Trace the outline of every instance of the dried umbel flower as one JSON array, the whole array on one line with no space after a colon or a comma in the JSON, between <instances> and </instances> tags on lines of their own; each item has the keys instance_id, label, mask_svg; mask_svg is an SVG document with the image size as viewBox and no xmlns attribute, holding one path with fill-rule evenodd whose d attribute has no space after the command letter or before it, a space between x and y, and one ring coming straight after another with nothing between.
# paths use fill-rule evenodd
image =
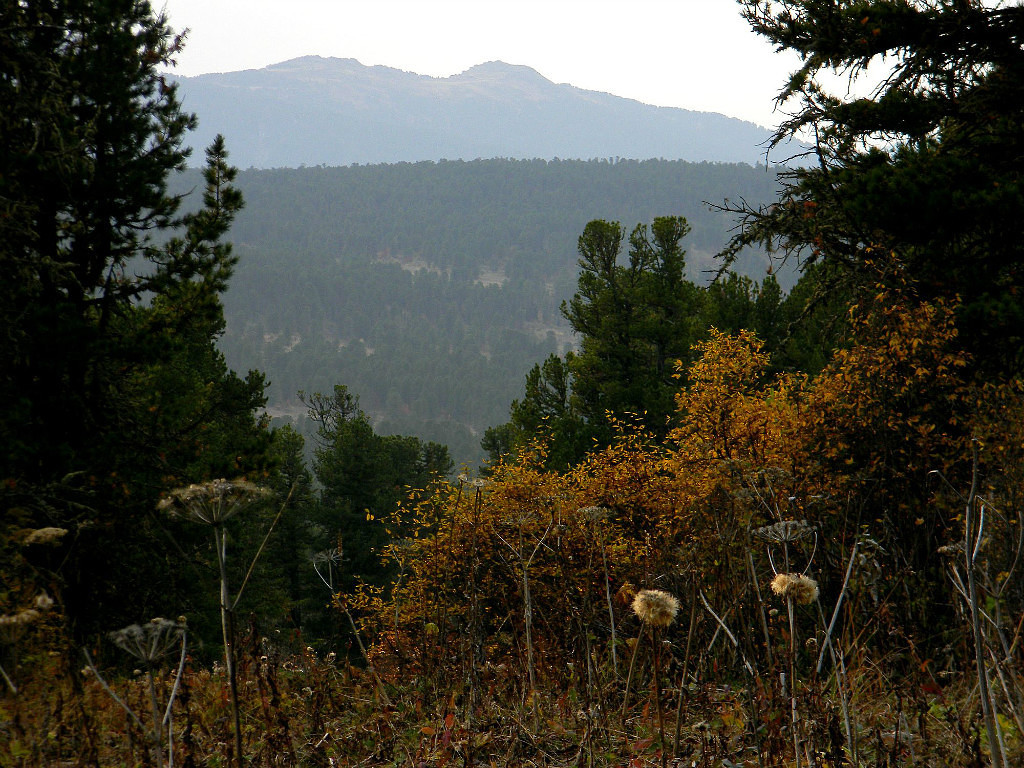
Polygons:
<instances>
[{"instance_id":1,"label":"dried umbel flower","mask_svg":"<svg viewBox=\"0 0 1024 768\"><path fill-rule=\"evenodd\" d=\"M39 619L41 615L40 611L34 608L21 610L17 613L0 615L0 643L11 644L19 639L27 627Z\"/></svg>"},{"instance_id":2,"label":"dried umbel flower","mask_svg":"<svg viewBox=\"0 0 1024 768\"><path fill-rule=\"evenodd\" d=\"M579 509L577 512L590 522L597 522L605 520L611 517L611 510L605 507L597 506L588 506Z\"/></svg>"},{"instance_id":3,"label":"dried umbel flower","mask_svg":"<svg viewBox=\"0 0 1024 768\"><path fill-rule=\"evenodd\" d=\"M785 599L792 599L794 603L804 605L812 603L819 598L819 588L816 581L802 574L796 573L778 573L770 585L773 592Z\"/></svg>"},{"instance_id":4,"label":"dried umbel flower","mask_svg":"<svg viewBox=\"0 0 1024 768\"><path fill-rule=\"evenodd\" d=\"M333 563L338 563L341 559L341 555L336 547L335 549L328 549L315 553L310 557L310 561L315 565Z\"/></svg>"},{"instance_id":5,"label":"dried umbel flower","mask_svg":"<svg viewBox=\"0 0 1024 768\"><path fill-rule=\"evenodd\" d=\"M937 549L937 553L945 557L958 557L964 554L964 546L962 542L954 543L941 546Z\"/></svg>"},{"instance_id":6,"label":"dried umbel flower","mask_svg":"<svg viewBox=\"0 0 1024 768\"><path fill-rule=\"evenodd\" d=\"M192 485L174 490L158 503L158 508L173 517L181 516L196 522L200 522L215 526L221 525L245 509L271 496L271 491L243 479L231 480L219 479L205 483Z\"/></svg>"},{"instance_id":7,"label":"dried umbel flower","mask_svg":"<svg viewBox=\"0 0 1024 768\"><path fill-rule=\"evenodd\" d=\"M24 543L27 546L34 545L55 546L59 544L62 539L67 533L67 529L56 527L46 527L34 530L26 537Z\"/></svg>"},{"instance_id":8,"label":"dried umbel flower","mask_svg":"<svg viewBox=\"0 0 1024 768\"><path fill-rule=\"evenodd\" d=\"M151 663L175 649L186 629L185 623L161 618L156 618L143 625L131 625L115 632L110 633L109 637L114 644L140 660Z\"/></svg>"},{"instance_id":9,"label":"dried umbel flower","mask_svg":"<svg viewBox=\"0 0 1024 768\"><path fill-rule=\"evenodd\" d=\"M787 520L753 530L754 536L771 543L782 544L793 543L814 533L814 527L802 520Z\"/></svg>"},{"instance_id":10,"label":"dried umbel flower","mask_svg":"<svg viewBox=\"0 0 1024 768\"><path fill-rule=\"evenodd\" d=\"M646 624L656 627L668 627L674 622L680 606L678 600L670 594L661 590L642 590L636 594L632 604L632 608L635 614Z\"/></svg>"}]
</instances>

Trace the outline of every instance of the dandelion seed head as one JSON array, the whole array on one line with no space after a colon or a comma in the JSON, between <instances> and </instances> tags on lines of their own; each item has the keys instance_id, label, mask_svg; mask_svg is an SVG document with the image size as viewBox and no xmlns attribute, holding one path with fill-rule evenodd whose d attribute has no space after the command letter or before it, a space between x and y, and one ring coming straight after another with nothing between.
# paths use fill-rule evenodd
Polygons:
<instances>
[{"instance_id":1,"label":"dandelion seed head","mask_svg":"<svg viewBox=\"0 0 1024 768\"><path fill-rule=\"evenodd\" d=\"M786 599L792 599L795 604L805 605L812 603L818 599L819 593L819 588L816 581L802 574L796 573L778 573L769 586L776 595Z\"/></svg>"},{"instance_id":2,"label":"dandelion seed head","mask_svg":"<svg viewBox=\"0 0 1024 768\"><path fill-rule=\"evenodd\" d=\"M632 601L632 608L635 614L646 624L657 627L668 627L674 622L679 609L679 602L673 595L661 590L640 590Z\"/></svg>"},{"instance_id":3,"label":"dandelion seed head","mask_svg":"<svg viewBox=\"0 0 1024 768\"><path fill-rule=\"evenodd\" d=\"M45 591L36 597L35 604L36 608L42 611L50 610L54 604L53 600Z\"/></svg>"}]
</instances>

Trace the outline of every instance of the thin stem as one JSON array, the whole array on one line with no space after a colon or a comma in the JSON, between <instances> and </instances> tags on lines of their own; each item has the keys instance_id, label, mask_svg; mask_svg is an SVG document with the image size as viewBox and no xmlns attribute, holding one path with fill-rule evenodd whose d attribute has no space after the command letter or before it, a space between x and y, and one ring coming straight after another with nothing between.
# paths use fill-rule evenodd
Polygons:
<instances>
[{"instance_id":1,"label":"thin stem","mask_svg":"<svg viewBox=\"0 0 1024 768\"><path fill-rule=\"evenodd\" d=\"M119 696L111 689L97 669L90 656L87 649L83 648L83 653L86 659L87 665L103 688L114 700L126 712L144 734L146 732L146 728L135 714Z\"/></svg>"},{"instance_id":2,"label":"thin stem","mask_svg":"<svg viewBox=\"0 0 1024 768\"><path fill-rule=\"evenodd\" d=\"M367 668L371 675L378 689L379 694L385 705L390 707L391 703L384 688L383 683L377 674L359 634L357 626L350 612L344 602L337 600L349 622L358 646L363 657L367 664Z\"/></svg>"},{"instance_id":3,"label":"thin stem","mask_svg":"<svg viewBox=\"0 0 1024 768\"><path fill-rule=\"evenodd\" d=\"M740 647L738 641L733 633L729 629L722 619L717 615L708 602L701 591L697 592L705 608L711 615L732 643L739 653L744 666L747 671L753 678L755 671L751 663L747 660Z\"/></svg>"},{"instance_id":4,"label":"thin stem","mask_svg":"<svg viewBox=\"0 0 1024 768\"><path fill-rule=\"evenodd\" d=\"M239 768L243 766L242 740L238 700L237 681L234 659L234 627L232 607L229 597L226 561L226 533L221 525L214 526L215 542L218 556L221 584L221 608L222 630L225 649L225 660L228 679L233 721L236 761Z\"/></svg>"},{"instance_id":5,"label":"thin stem","mask_svg":"<svg viewBox=\"0 0 1024 768\"><path fill-rule=\"evenodd\" d=\"M653 668L652 691L655 701L659 733L662 768L667 765L667 754L665 742L664 720L660 692L660 649L655 626L651 624L650 628L653 653Z\"/></svg>"},{"instance_id":6,"label":"thin stem","mask_svg":"<svg viewBox=\"0 0 1024 768\"><path fill-rule=\"evenodd\" d=\"M632 680L639 649L644 632L640 632L637 637L634 646L626 681L623 704L622 713L623 720L625 720L628 705L631 682Z\"/></svg>"},{"instance_id":7,"label":"thin stem","mask_svg":"<svg viewBox=\"0 0 1024 768\"><path fill-rule=\"evenodd\" d=\"M681 726L684 692L687 687L688 670L696 621L696 601L691 598L690 603L691 607L685 652L682 670L680 674L679 693L678 697L673 750L673 757L677 757L681 735Z\"/></svg>"},{"instance_id":8,"label":"thin stem","mask_svg":"<svg viewBox=\"0 0 1024 768\"><path fill-rule=\"evenodd\" d=\"M0 664L0 674L4 679L12 693L17 695L18 691L17 687Z\"/></svg>"},{"instance_id":9,"label":"thin stem","mask_svg":"<svg viewBox=\"0 0 1024 768\"><path fill-rule=\"evenodd\" d=\"M274 529L279 521L291 498L297 485L297 481L292 486L286 498L280 507L251 562L246 574L232 604L232 611L236 608L241 598L245 588L262 553Z\"/></svg>"},{"instance_id":10,"label":"thin stem","mask_svg":"<svg viewBox=\"0 0 1024 768\"><path fill-rule=\"evenodd\" d=\"M789 678L790 703L791 707L791 721L795 763L796 768L800 768L800 757L797 706L797 698L795 668L796 646L797 641L794 614L794 603L792 597L787 597L787 610L790 633Z\"/></svg>"},{"instance_id":11,"label":"thin stem","mask_svg":"<svg viewBox=\"0 0 1024 768\"><path fill-rule=\"evenodd\" d=\"M163 722L161 718L152 666L147 663L147 668L146 672L151 708L151 713L153 724L153 729L152 734L156 759L157 768L163 768L163 756L162 752L163 730Z\"/></svg>"},{"instance_id":12,"label":"thin stem","mask_svg":"<svg viewBox=\"0 0 1024 768\"><path fill-rule=\"evenodd\" d=\"M610 578L604 544L603 536L599 538L605 582L605 594L609 614L611 638L611 656L613 664L613 671L616 678L618 678L617 651L617 643L615 618L610 583Z\"/></svg>"},{"instance_id":13,"label":"thin stem","mask_svg":"<svg viewBox=\"0 0 1024 768\"><path fill-rule=\"evenodd\" d=\"M169 768L173 768L174 763L173 754L173 722L172 717L173 709L173 703L177 694L182 676L186 659L187 635L187 631L182 631L182 647L180 659L173 686L169 696L167 705L162 722L166 724L167 728L168 742L168 764Z\"/></svg>"},{"instance_id":14,"label":"thin stem","mask_svg":"<svg viewBox=\"0 0 1024 768\"><path fill-rule=\"evenodd\" d=\"M853 569L858 547L860 542L854 542L841 590L823 641L816 668L816 674L820 675L824 660L825 653L831 646L831 638L838 618L845 594Z\"/></svg>"},{"instance_id":15,"label":"thin stem","mask_svg":"<svg viewBox=\"0 0 1024 768\"><path fill-rule=\"evenodd\" d=\"M969 604L979 687L979 696L989 744L991 764L993 768L1003 768L1006 764L999 739L991 694L988 683L987 668L985 658L985 643L981 627L978 593L975 569L975 559L978 544L974 539L980 540L982 520L975 535L974 507L976 501L979 478L978 465L979 461L977 442L972 443L972 483L965 510L964 552L967 580Z\"/></svg>"}]
</instances>

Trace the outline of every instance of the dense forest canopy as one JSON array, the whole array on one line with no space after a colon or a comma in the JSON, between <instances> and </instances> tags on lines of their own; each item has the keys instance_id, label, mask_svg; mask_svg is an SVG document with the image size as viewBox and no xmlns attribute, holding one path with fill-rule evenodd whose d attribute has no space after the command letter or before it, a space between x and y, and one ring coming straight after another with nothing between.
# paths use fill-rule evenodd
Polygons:
<instances>
[{"instance_id":1,"label":"dense forest canopy","mask_svg":"<svg viewBox=\"0 0 1024 768\"><path fill-rule=\"evenodd\" d=\"M237 182L247 201L231 232L240 263L224 299L227 329L219 344L231 366L261 368L267 376L270 413L301 421L305 410L295 395L299 391L328 391L339 381L361 396L361 404L380 431L411 434L450 445L457 464L477 465L481 461L480 439L485 429L503 421L530 367L552 353L562 353L579 342L558 308L573 292L577 277L576 240L588 221L597 217L634 223L670 213L685 216L691 229L685 239L687 278L704 285L714 274L713 254L727 244L731 216L710 210L705 201L768 202L778 192L777 170L738 164L618 159L585 161L493 160L431 162L389 165L241 171ZM768 264L763 252L752 251L736 268L760 281ZM194 187L194 173L174 180L176 190ZM790 288L796 275L792 269L779 275L783 287Z\"/></svg>"}]
</instances>

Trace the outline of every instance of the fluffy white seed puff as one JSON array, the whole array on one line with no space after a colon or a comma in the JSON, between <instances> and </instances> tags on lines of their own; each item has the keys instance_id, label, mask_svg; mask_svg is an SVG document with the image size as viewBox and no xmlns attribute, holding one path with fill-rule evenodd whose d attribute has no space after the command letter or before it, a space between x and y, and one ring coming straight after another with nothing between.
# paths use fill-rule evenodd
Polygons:
<instances>
[{"instance_id":1,"label":"fluffy white seed puff","mask_svg":"<svg viewBox=\"0 0 1024 768\"><path fill-rule=\"evenodd\" d=\"M680 606L679 601L672 595L661 590L641 590L636 595L632 603L632 610L644 623L657 627L668 627L674 622Z\"/></svg>"},{"instance_id":2,"label":"fluffy white seed puff","mask_svg":"<svg viewBox=\"0 0 1024 768\"><path fill-rule=\"evenodd\" d=\"M770 585L775 594L785 599L792 599L794 603L804 605L812 603L818 599L819 593L819 588L816 581L799 573L778 573Z\"/></svg>"}]
</instances>

